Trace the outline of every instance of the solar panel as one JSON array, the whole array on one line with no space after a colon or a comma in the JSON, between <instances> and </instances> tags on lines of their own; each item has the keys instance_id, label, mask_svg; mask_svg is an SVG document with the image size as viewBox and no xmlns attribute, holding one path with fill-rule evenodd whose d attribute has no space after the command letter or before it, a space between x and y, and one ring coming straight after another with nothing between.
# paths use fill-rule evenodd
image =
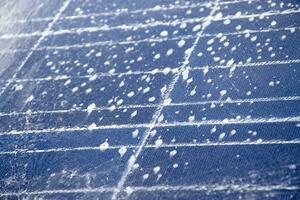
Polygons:
<instances>
[{"instance_id":1,"label":"solar panel","mask_svg":"<svg viewBox=\"0 0 300 200\"><path fill-rule=\"evenodd\" d=\"M300 99L299 70L299 5L297 0L270 0L266 1L252 0L213 1L199 0L167 0L162 1L100 0L48 0L43 2L33 1L26 5L21 1L0 3L0 10L11 10L11 16L1 16L0 33L1 48L0 53L0 182L0 197L4 199L207 199L296 199L300 197L299 189L300 141L299 134L300 108L298 103Z\"/></svg>"}]
</instances>

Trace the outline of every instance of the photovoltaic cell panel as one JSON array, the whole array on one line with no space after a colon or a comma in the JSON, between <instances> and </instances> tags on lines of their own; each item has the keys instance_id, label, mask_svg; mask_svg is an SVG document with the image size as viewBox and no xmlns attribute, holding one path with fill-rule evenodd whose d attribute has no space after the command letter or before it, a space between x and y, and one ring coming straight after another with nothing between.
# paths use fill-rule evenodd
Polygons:
<instances>
[{"instance_id":1,"label":"photovoltaic cell panel","mask_svg":"<svg viewBox=\"0 0 300 200\"><path fill-rule=\"evenodd\" d=\"M33 4L37 11L23 18L19 16L0 29L1 50L0 130L0 198L7 199L170 199L294 199L299 198L299 159L300 155L299 124L299 58L299 3L294 0L282 1L278 0L262 1L253 0L215 1L197 1L189 0L172 1L67 0L63 1L49 1Z\"/></svg>"}]
</instances>

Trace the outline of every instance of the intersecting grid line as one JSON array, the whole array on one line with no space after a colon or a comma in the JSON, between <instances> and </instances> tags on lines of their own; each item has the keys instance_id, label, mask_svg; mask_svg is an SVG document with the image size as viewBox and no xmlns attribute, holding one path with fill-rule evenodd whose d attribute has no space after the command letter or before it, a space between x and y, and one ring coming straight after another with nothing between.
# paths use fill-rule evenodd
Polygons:
<instances>
[{"instance_id":1,"label":"intersecting grid line","mask_svg":"<svg viewBox=\"0 0 300 200\"><path fill-rule=\"evenodd\" d=\"M210 22L218 8L218 4L219 0L215 0L217 1L212 2L210 14L206 18L209 20L205 20L201 25L201 28L197 34L197 37L190 48L186 50L182 64L178 71L173 77L167 88L167 90L163 93L161 97L160 106L156 108L151 120L150 125L145 131L140 141L138 146L135 150L133 155L130 158L127 163L127 165L112 195L112 200L118 199L118 196L122 190L129 175L132 173L133 167L148 141L150 137L152 129L156 127L156 124L158 124L162 121L160 120L162 112L165 105L171 103L170 95L171 95L173 89L180 77L188 68L189 64L189 60L200 39L200 37L204 31L207 26L209 26Z\"/></svg>"},{"instance_id":2,"label":"intersecting grid line","mask_svg":"<svg viewBox=\"0 0 300 200\"><path fill-rule=\"evenodd\" d=\"M45 29L39 38L35 43L33 47L26 56L26 57L22 59L21 63L17 68L12 77L12 79L15 79L17 76L19 72L25 65L29 59L32 55L35 49L37 49L41 43L45 38L54 25L59 19L59 18L68 6L71 1L72 0L64 0L64 1L62 4L62 5L54 17L52 21L50 21ZM10 86L11 82L6 82L6 84L1 88L0 93L0 99L6 90ZM12 170L14 171L13 168L12 166ZM15 176L14 174L13 176Z\"/></svg>"},{"instance_id":3,"label":"intersecting grid line","mask_svg":"<svg viewBox=\"0 0 300 200\"><path fill-rule=\"evenodd\" d=\"M146 144L143 149L160 148L174 148L179 149L177 148L198 147L204 147L227 146L247 146L256 145L254 146L263 145L283 145L300 144L300 139L286 140L264 140L258 139L254 141L232 141L216 142L194 143L196 142L190 143L177 143L163 144L158 146L154 144ZM62 153L78 151L99 151L99 146L82 146L78 147L62 147L46 149L21 149L19 148L14 150L8 151L0 151L0 156L6 155L27 154L51 153ZM113 145L106 148L109 150L117 150L121 148L135 149L139 147L136 145Z\"/></svg>"},{"instance_id":4,"label":"intersecting grid line","mask_svg":"<svg viewBox=\"0 0 300 200\"><path fill-rule=\"evenodd\" d=\"M146 71L142 71L116 72L112 73L106 72L98 72L94 74L90 75L80 75L76 76L76 75L71 76L62 74L60 75L52 76L41 78L21 78L9 79L3 82L13 82L17 83L28 82L54 81L58 81L72 79L98 79L104 77L108 77L117 76L115 77L126 76L142 75L146 74L153 75L160 73L161 74L176 73L179 69L179 67L175 67L169 66L171 67L166 67L163 69L157 69ZM191 71L200 71L206 69L225 69L236 68L259 67L263 67L277 65L285 65L296 64L300 63L300 59L292 59L290 60L277 60L257 62L249 62L238 64L234 64L229 66L227 65L211 65L201 66L189 67L190 72Z\"/></svg>"},{"instance_id":5,"label":"intersecting grid line","mask_svg":"<svg viewBox=\"0 0 300 200\"><path fill-rule=\"evenodd\" d=\"M192 52L192 49L187 56L186 54L186 60L181 67L178 67L179 71L173 76L175 77L171 83L170 82L168 93L163 95L162 99L162 103L154 106L160 107L160 111L156 112L153 117L152 123L143 126L148 128L144 134L145 135L148 129L150 132L154 127L159 127L160 125L158 121L161 112L165 106L173 106L177 103L171 103L168 97L172 91L172 89L177 82L178 78L182 73L184 69L189 70L194 70L192 69L188 69L188 59ZM274 140L269 141L265 141L241 142L230 142L206 144L195 144L191 143L185 144L165 144L161 147L173 147L200 146L207 146L212 145L210 146L217 145L215 146L222 145L248 145L271 144L299 144L299 140L286 141ZM56 190L50 192L46 190L45 194L49 193L53 193L86 192L103 192L107 191L112 192L117 196L118 194L123 188L126 178L130 174L126 174L123 184L118 184L122 187L113 188L87 189L79 190L81 189L75 190L62 190L54 191ZM195 185L194 187L190 187L183 188L186 186L176 186L176 188L173 186L161 186L147 187L133 187L133 191L145 190L149 191L164 190L177 190L184 189L193 191L197 191L197 188L201 188L201 185ZM147 144L148 137L144 137L146 141L140 145L136 146L127 146L130 148L140 149L140 153L145 148L155 148L155 146ZM271 187L267 188L262 187L256 190L264 191L269 189L274 190L281 189L283 188L293 190L300 188L290 187L275 186ZM204 32L205 27L204 25L202 29L198 34L193 46L195 48L201 35L203 35L202 32ZM84 147L81 149L80 146L77 150L93 150L97 147ZM56 149L52 150L58 152L61 151L71 151L74 149L61 148L63 149ZM282 121L299 121L299 118L288 118ZM135 153L134 158L133 156L134 160L131 159L128 164L132 162L137 160L139 154ZM28 150L27 153L38 153L40 150ZM26 150L22 151L22 150L18 151L13 152L7 152L11 154L22 152L26 152ZM109 148L115 149L120 148L120 146L112 146ZM40 49L39 48L39 43L33 51ZM220 121L216 123L226 124L227 122ZM34 194L41 194L38 192L28 192ZM254 122L250 123L259 123L260 119ZM298 100L299 97L291 97L292 99L295 98ZM13 78L11 82L18 80ZM287 97L286 96L287 100L291 100L290 97ZM210 16L207 17L212 17L213 13L212 11ZM205 20L209 25L209 20ZM244 189L247 190L247 185ZM261 101L264 101L263 97ZM225 187L223 184L221 187ZM18 194L12 194L15 195L20 195ZM144 71L140 73L145 73ZM243 99L239 101L244 101ZM220 101L216 103L221 103ZM250 191L252 186L250 186ZM43 194L43 191L40 192ZM119 183L121 183L121 179ZM214 124L215 122L211 123ZM131 171L127 172L130 173ZM49 30L50 31L51 27ZM10 80L9 83L10 85ZM172 85L173 82L173 87ZM148 106L150 105L145 105ZM1 156L1 151L0 154Z\"/></svg>"},{"instance_id":6,"label":"intersecting grid line","mask_svg":"<svg viewBox=\"0 0 300 200\"><path fill-rule=\"evenodd\" d=\"M119 72L109 73L101 72L90 75L69 76L67 75L56 75L56 77L34 78L20 78L10 79L3 81L8 83L13 82L19 83L22 82L30 82L51 81L55 81L71 79L82 78L99 78L107 76L127 76L145 74L151 74L153 75L159 73L168 74L169 72L174 73L178 72L179 67L167 67L161 70L139 71ZM299 63L300 61L299 59L289 60L266 61L250 63L234 64L230 66L224 65L217 65L197 67L189 67L190 72L191 71L207 69L224 69L234 67L234 68L245 67L260 67L274 65L281 65ZM0 116L31 114L29 115L48 113L64 113L69 112L88 111L83 108L73 108L75 109L63 110L51 110L26 112L22 112L0 113ZM290 97L271 97L264 100L264 98L252 99L239 99L224 103L245 102L258 102L262 101L291 100L298 100L298 97ZM290 30L294 28L290 27L289 28L275 29L258 30L254 31L248 30L243 31L234 33L233 34L247 33L252 32L267 32L271 31L284 30ZM154 107L158 106L155 104L148 104L144 105L130 105L120 106L119 109L128 108ZM102 107L94 110L102 110L109 109L108 107ZM209 34L207 36L213 35L217 38L217 34ZM214 103L214 101L209 101L203 103ZM200 37L206 36L207 34L202 34ZM66 49L70 49L70 46L67 46ZM221 103L223 102L216 101L216 103ZM190 38L194 38L197 36L189 37ZM176 40L180 38L182 39L182 37L178 37ZM227 35L226 33L222 35ZM135 40L131 42L136 42Z\"/></svg>"},{"instance_id":7,"label":"intersecting grid line","mask_svg":"<svg viewBox=\"0 0 300 200\"><path fill-rule=\"evenodd\" d=\"M169 4L159 8L155 7L133 10L124 9L113 11L104 12L98 13L93 13L74 15L70 15L62 16L61 15L60 20L68 19L66 20L73 20L77 19L93 17L104 16L116 16L122 14L134 14L148 12L156 12L177 9L194 8L200 6L205 6L210 3L210 1L206 1L206 2L195 3L187 5L181 5ZM18 20L11 23L21 23L36 22L49 21L53 19L53 17L46 17L44 18L37 18L26 20ZM221 5L234 4L236 3L247 2L250 0L233 0L229 1L225 1L218 3ZM257 2L260 0L252 0L252 2Z\"/></svg>"},{"instance_id":8,"label":"intersecting grid line","mask_svg":"<svg viewBox=\"0 0 300 200\"><path fill-rule=\"evenodd\" d=\"M276 98L276 97L252 99L239 99L231 101L211 101L203 102L187 103L167 104L164 106L193 105L203 104L210 103L231 103L254 102L279 101L283 101L298 100L298 99L297 95L293 97L280 97ZM73 110L71 109L69 110L40 111L15 113L16 112L8 113L1 113L0 115L2 116L9 115L36 114L51 113L55 113L79 111L86 111L86 109L75 109ZM299 61L297 60L289 60L287 61L280 61L276 62L276 61L265 62L253 63L240 64L236 64L235 63L236 67L251 66L249 65L258 66L262 66L272 64L285 64L296 63ZM7 82L11 82L16 81L16 82L23 81L30 81L53 80L59 80L69 78L75 78L77 77L70 76L68 77L63 75L57 78L47 78L25 79L11 79ZM99 77L103 76L120 75L128 75L144 73L152 73L152 71L146 72L148 71L142 71L140 72L132 72L120 74L108 74L110 73L99 74ZM151 107L157 107L158 105L147 104L145 105L131 105L120 107L120 109L124 108ZM228 66L206 66L209 68L228 68ZM202 69L207 67L196 67L195 68L191 68L188 70ZM108 109L110 108L102 107L98 109L95 110L101 110ZM88 76L78 76L81 77L90 77ZM204 34L203 34L199 37L203 37ZM177 70L180 68L174 68ZM94 76L96 75L91 75Z\"/></svg>"},{"instance_id":9,"label":"intersecting grid line","mask_svg":"<svg viewBox=\"0 0 300 200\"><path fill-rule=\"evenodd\" d=\"M117 44L120 45L136 44L143 43L160 42L167 41L171 41L181 39L194 39L197 37L194 35L183 35L181 36L168 38L170 37L163 37L149 38L138 40L122 40L116 41L114 40L100 41L85 43L57 46L42 46L35 49L29 49L33 51L54 50L67 50L81 48L88 48L100 46L112 46ZM241 31L231 32L221 32L216 34L212 34L208 33L202 35L201 38L210 37L218 38L222 33L222 36L238 35L254 33L266 33L273 32L288 31L292 31L299 30L300 27L284 27L280 28L270 28L254 30L246 29ZM29 50L27 49L11 49L7 50L0 50L0 53L7 54L21 52L26 52Z\"/></svg>"},{"instance_id":10,"label":"intersecting grid line","mask_svg":"<svg viewBox=\"0 0 300 200\"><path fill-rule=\"evenodd\" d=\"M46 37L51 30L54 25L59 19L62 14L68 6L71 1L72 0L64 0L63 4L62 5L56 14L53 19L47 26L45 29L40 35L39 39L37 40L32 48L26 56L22 61L20 65L17 68L15 72L12 77L12 79L15 79L17 76L19 72L25 65L32 55L34 51L38 48L41 43ZM11 83L9 82L8 82L1 88L0 93L0 97L1 97Z\"/></svg>"},{"instance_id":11,"label":"intersecting grid line","mask_svg":"<svg viewBox=\"0 0 300 200\"><path fill-rule=\"evenodd\" d=\"M75 34L87 32L109 31L117 29L124 30L133 30L146 28L158 26L163 26L178 25L182 23L195 23L204 22L208 19L205 16L200 18L194 18L178 19L170 21L158 21L147 23L135 23L127 25L124 24L120 25L112 26L106 25L100 26L82 27L69 29L65 29L53 31L48 31L45 36L52 36L70 34ZM224 17L220 15L211 21L222 21L227 20L244 19L255 18L263 16L265 17L277 15L281 15L296 14L300 12L300 9L295 9L287 9L282 11L278 10L273 10L260 13L241 15L235 16L237 15L229 15ZM46 34L43 32L36 31L38 32L15 34L5 34L0 36L0 39L23 38L40 36Z\"/></svg>"},{"instance_id":12,"label":"intersecting grid line","mask_svg":"<svg viewBox=\"0 0 300 200\"><path fill-rule=\"evenodd\" d=\"M62 134L67 132L86 131L98 130L117 129L145 128L149 129L161 127L175 127L198 126L204 126L219 125L242 124L262 124L275 123L300 122L300 116L294 116L292 117L272 117L268 118L264 117L258 118L244 118L238 119L234 118L230 119L227 118L222 120L208 120L188 122L183 122L161 123L157 123L155 124L151 123L129 124L107 125L92 126L88 126L78 127L80 126L70 127L51 128L43 129L35 129L29 130L31 129L24 130L18 131L20 130L13 130L5 132L0 132L0 136L9 135L22 135L33 134L54 133L58 133ZM165 104L160 104L160 107L165 107Z\"/></svg>"},{"instance_id":13,"label":"intersecting grid line","mask_svg":"<svg viewBox=\"0 0 300 200\"><path fill-rule=\"evenodd\" d=\"M198 101L186 102L172 103L172 102L163 106L167 107L183 106L182 107L188 106L214 104L238 104L251 103L249 104L258 103L271 102L298 101L300 100L300 96L283 96L279 97L274 97L252 98L241 99L219 100L214 100ZM25 115L32 116L36 115L57 114L77 112L84 112L88 113L94 111L110 110L112 108L103 106L98 106L91 110L87 109L89 108L80 107L68 109L62 110L64 109L56 110L40 110L34 111L14 112L10 112L8 113L4 112L0 112L0 117L7 116L21 116ZM158 104L127 104L129 105L125 105L117 106L114 108L117 110L123 109L140 108L148 108L157 107L160 105Z\"/></svg>"}]
</instances>

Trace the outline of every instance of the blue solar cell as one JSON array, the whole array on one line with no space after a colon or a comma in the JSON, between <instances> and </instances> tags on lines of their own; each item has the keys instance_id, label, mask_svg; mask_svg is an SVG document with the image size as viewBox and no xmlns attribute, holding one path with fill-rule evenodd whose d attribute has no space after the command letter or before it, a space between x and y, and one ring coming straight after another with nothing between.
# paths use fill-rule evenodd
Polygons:
<instances>
[{"instance_id":1,"label":"blue solar cell","mask_svg":"<svg viewBox=\"0 0 300 200\"><path fill-rule=\"evenodd\" d=\"M156 12L151 10L147 11L140 10L142 12L130 13L125 12L117 15L107 15L99 13L99 15L93 15L89 17L81 17L75 18L70 22L69 18L61 19L53 28L54 30L75 29L75 28L79 29L83 27L90 27L97 26L101 29L100 25L106 27L104 26L114 27L119 26L121 29L123 24L137 24L142 25L154 23L178 23L187 19L191 22L190 18L194 19L195 21L199 20L199 17L204 17L209 14L210 10L208 7L200 3L195 4L184 6L178 6L174 8L170 9L165 9L164 12ZM167 27L168 31L171 27Z\"/></svg>"},{"instance_id":2,"label":"blue solar cell","mask_svg":"<svg viewBox=\"0 0 300 200\"><path fill-rule=\"evenodd\" d=\"M220 65L220 64L229 66L233 64L252 62L257 62L268 61L297 59L299 49L298 48L297 40L299 32L297 31L291 33L290 31L286 31L282 32L279 31L275 32L259 33L236 35L232 35L224 36L217 38L207 37L200 40L199 44L203 45L198 45L194 52L194 57L191 58L191 65L196 66L215 65ZM272 40L276 41L276 46L274 46ZM192 61L195 59L195 62Z\"/></svg>"},{"instance_id":3,"label":"blue solar cell","mask_svg":"<svg viewBox=\"0 0 300 200\"><path fill-rule=\"evenodd\" d=\"M197 199L205 199L210 200L221 199L225 200L238 199L260 199L269 198L288 199L292 197L297 195L297 193L295 192L288 192L284 190L271 191L271 192L267 191L267 192L254 191L248 192L246 191L242 193L238 192L228 188L227 190L230 190L230 193L225 193L221 191L213 191L209 190L209 188L203 190L207 190L205 191L196 191L192 193L176 188L174 188L174 190L165 191L161 191L153 193L145 191L139 191L132 194L129 199L155 199L159 198L164 199L178 199L182 200ZM290 194L292 193L293 195Z\"/></svg>"},{"instance_id":4,"label":"blue solar cell","mask_svg":"<svg viewBox=\"0 0 300 200\"><path fill-rule=\"evenodd\" d=\"M70 7L65 12L66 15L74 15L92 13L114 12L120 10L125 10L132 11L148 9L152 8L153 9L159 10L159 8L177 5L189 5L193 3L206 2L205 0L196 0L188 1L182 0L178 1L170 0L150 0L145 2L141 1L119 0L115 0L111 2L109 2L101 0L76 0L68 6Z\"/></svg>"},{"instance_id":5,"label":"blue solar cell","mask_svg":"<svg viewBox=\"0 0 300 200\"><path fill-rule=\"evenodd\" d=\"M241 105L231 104L220 105L214 106L206 105L196 105L181 107L183 106L178 106L166 108L163 114L164 118L163 122L183 122L190 121L215 120L234 119L257 118L274 117L283 118L293 116L297 116L300 110L295 104L295 101L291 101L287 102L275 102L248 104ZM273 110L274 106L278 109Z\"/></svg>"},{"instance_id":6,"label":"blue solar cell","mask_svg":"<svg viewBox=\"0 0 300 200\"><path fill-rule=\"evenodd\" d=\"M54 152L33 155L27 154L18 156L17 162L15 159L15 155L10 155L2 156L2 161L6 162L13 159L17 163L11 163L12 167L17 170L16 177L13 177L17 183L11 192L16 192L20 190L28 190L32 191L47 190L62 190L91 187L98 187L105 186L110 187L116 184L123 170L126 165L126 161L132 150L129 149L127 154L125 154L122 158L116 150L107 150L101 154L97 151L80 151L60 153L52 153ZM6 174L7 170L1 168L1 174ZM59 180L64 179L64 182Z\"/></svg>"},{"instance_id":7,"label":"blue solar cell","mask_svg":"<svg viewBox=\"0 0 300 200\"><path fill-rule=\"evenodd\" d=\"M204 148L198 147L173 148L147 149L143 152L143 156L139 158L138 162L140 166L140 170L135 171L128 179L128 185L132 186L137 185L151 186L154 185L180 185L184 183L204 185L223 184L242 184L254 182L259 185L282 183L286 182L289 183L289 176L297 176L297 171L292 168L289 163L297 159L297 155L299 155L299 145L291 145L287 146L275 145L267 146L249 146L246 148L242 146L236 146L208 147ZM173 150L177 152L173 155Z\"/></svg>"},{"instance_id":8,"label":"blue solar cell","mask_svg":"<svg viewBox=\"0 0 300 200\"><path fill-rule=\"evenodd\" d=\"M171 0L163 1L95 0L33 1L25 5L17 0L12 3L0 3L0 12L12 7L11 18L0 26L0 198L9 199L144 199L299 199L299 169L300 145L299 134L300 110L299 69L299 3L294 0L283 1L277 0L264 1L252 0L217 1Z\"/></svg>"},{"instance_id":9,"label":"blue solar cell","mask_svg":"<svg viewBox=\"0 0 300 200\"><path fill-rule=\"evenodd\" d=\"M288 123L280 123L260 124L258 125L254 123L252 124L228 124L226 125L222 124L199 126L163 127L156 128L156 134L149 140L148 144L154 145L157 140L161 139L164 144L190 144L194 145L206 143L211 143L213 144L221 141L226 142L244 142L246 143L259 141L280 140L292 140L297 139L297 131L295 131L295 127L298 123L292 122Z\"/></svg>"},{"instance_id":10,"label":"blue solar cell","mask_svg":"<svg viewBox=\"0 0 300 200\"><path fill-rule=\"evenodd\" d=\"M94 76L90 78L76 78L61 80L44 80L40 82L32 81L14 84L9 87L3 95L3 99L7 102L1 109L1 111L6 112L48 110L57 110L79 108L90 109L91 112L98 107L105 107L114 110L114 107L120 106L140 104L141 105L149 103L160 103L161 88L165 87L171 78L171 74L167 75L160 74L152 75L140 75L124 76L125 77L110 76L98 78Z\"/></svg>"},{"instance_id":11,"label":"blue solar cell","mask_svg":"<svg viewBox=\"0 0 300 200\"><path fill-rule=\"evenodd\" d=\"M32 134L24 136L20 135L1 135L1 144L3 147L2 151L13 151L17 145L20 148L28 148L29 150L33 150L36 148L42 150L53 149L53 153L57 151L54 149L60 149L61 152L65 148L70 149L70 151L75 148L80 148L86 146L92 147L89 150L99 151L99 145L104 143L108 139L110 146L120 146L125 145L129 147L125 150L130 149L130 145L131 146L137 145L139 141L144 130L143 128L130 128L128 129L106 129L83 131L85 130L62 132L49 132L37 134ZM126 150L122 156L128 153Z\"/></svg>"},{"instance_id":12,"label":"blue solar cell","mask_svg":"<svg viewBox=\"0 0 300 200\"><path fill-rule=\"evenodd\" d=\"M172 95L173 102L199 102L200 100L205 101L221 101L226 102L226 100L231 101L242 99L269 98L273 97L294 96L298 96L300 93L297 80L299 76L296 64L276 64L264 65L262 62L259 66L250 63L245 65L228 67L225 65L218 68L203 67L202 69L196 70L189 72L189 77L184 81L181 79L174 89ZM195 62L207 62L208 58L203 59L195 58ZM200 66L205 66L205 64L201 64ZM285 78L289 76L289 80Z\"/></svg>"}]
</instances>

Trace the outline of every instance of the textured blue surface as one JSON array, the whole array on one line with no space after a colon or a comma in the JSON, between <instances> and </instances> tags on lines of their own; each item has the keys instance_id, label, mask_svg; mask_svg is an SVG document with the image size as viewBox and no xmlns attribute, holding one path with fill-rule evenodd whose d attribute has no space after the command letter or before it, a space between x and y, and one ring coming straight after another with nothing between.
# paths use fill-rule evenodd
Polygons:
<instances>
[{"instance_id":1,"label":"textured blue surface","mask_svg":"<svg viewBox=\"0 0 300 200\"><path fill-rule=\"evenodd\" d=\"M299 0L277 0L262 1L256 0L208 1L200 0L149 0L145 1L117 0L53 0L45 2L35 14L23 21L22 15L5 30L0 31L1 48L13 40L16 44L9 49L1 50L0 62L9 60L1 74L0 91L0 199L300 199L300 105L300 82L299 77L300 33ZM21 27L21 32L15 33L12 27Z\"/></svg>"}]
</instances>

